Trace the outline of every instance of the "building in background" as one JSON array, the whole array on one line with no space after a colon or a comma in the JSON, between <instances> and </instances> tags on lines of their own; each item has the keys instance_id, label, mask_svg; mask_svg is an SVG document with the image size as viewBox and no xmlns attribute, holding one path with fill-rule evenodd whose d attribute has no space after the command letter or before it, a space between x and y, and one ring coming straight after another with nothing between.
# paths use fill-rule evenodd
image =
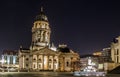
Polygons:
<instances>
[{"instance_id":1,"label":"building in background","mask_svg":"<svg viewBox=\"0 0 120 77\"><path fill-rule=\"evenodd\" d=\"M85 56L81 56L80 59L80 63L81 69L80 67L81 71L88 72L94 72L99 71L99 64L98 57L97 57L93 55L83 55Z\"/></svg>"},{"instance_id":2,"label":"building in background","mask_svg":"<svg viewBox=\"0 0 120 77\"><path fill-rule=\"evenodd\" d=\"M101 51L97 51L92 54L95 56L102 56L102 52Z\"/></svg>"},{"instance_id":3,"label":"building in background","mask_svg":"<svg viewBox=\"0 0 120 77\"><path fill-rule=\"evenodd\" d=\"M7 71L14 71L18 70L19 66L18 61L18 52L17 51L9 50L4 50L2 54L1 65L2 70Z\"/></svg>"},{"instance_id":4,"label":"building in background","mask_svg":"<svg viewBox=\"0 0 120 77\"><path fill-rule=\"evenodd\" d=\"M102 55L104 58L104 62L111 62L112 61L111 54L111 48L109 47L107 48L103 48L102 52L101 50Z\"/></svg>"},{"instance_id":5,"label":"building in background","mask_svg":"<svg viewBox=\"0 0 120 77\"><path fill-rule=\"evenodd\" d=\"M120 63L120 36L116 38L117 41L116 42L112 42L111 47L111 55L112 61L113 61L118 64Z\"/></svg>"},{"instance_id":6,"label":"building in background","mask_svg":"<svg viewBox=\"0 0 120 77\"><path fill-rule=\"evenodd\" d=\"M104 49L100 52L102 52L102 56L104 63L104 70L108 72L109 71L115 68L115 64L112 60L111 55L111 48L109 47L107 48L102 48Z\"/></svg>"},{"instance_id":7,"label":"building in background","mask_svg":"<svg viewBox=\"0 0 120 77\"><path fill-rule=\"evenodd\" d=\"M66 46L68 45L60 45L57 49L52 43L52 46L50 46L50 40L51 30L50 28L48 19L43 10L43 8L41 8L41 12L36 16L32 29L32 42L30 48L31 49L25 49L22 47L20 47L19 52L19 70L23 71L27 70L28 71L39 71L44 70L61 71L71 71L79 69L77 68L79 60L79 54L73 51Z\"/></svg>"},{"instance_id":8,"label":"building in background","mask_svg":"<svg viewBox=\"0 0 120 77\"><path fill-rule=\"evenodd\" d=\"M115 37L115 41L111 43L111 56L113 62L114 60L115 66L116 67L120 65L120 37L119 35L116 39Z\"/></svg>"},{"instance_id":9,"label":"building in background","mask_svg":"<svg viewBox=\"0 0 120 77\"><path fill-rule=\"evenodd\" d=\"M108 61L110 60L104 56L100 55L102 56L98 55L85 55L80 58L81 70L91 71L89 70L94 71L107 71L105 72L112 70L114 67L114 62L110 61L112 60Z\"/></svg>"},{"instance_id":10,"label":"building in background","mask_svg":"<svg viewBox=\"0 0 120 77\"><path fill-rule=\"evenodd\" d=\"M115 67L115 63L112 61L111 56L111 48L109 47L107 48L103 48L103 50L98 52L95 52L92 54L98 58L98 66L99 70L101 70L102 72L102 70L106 71L106 72L111 70Z\"/></svg>"}]
</instances>

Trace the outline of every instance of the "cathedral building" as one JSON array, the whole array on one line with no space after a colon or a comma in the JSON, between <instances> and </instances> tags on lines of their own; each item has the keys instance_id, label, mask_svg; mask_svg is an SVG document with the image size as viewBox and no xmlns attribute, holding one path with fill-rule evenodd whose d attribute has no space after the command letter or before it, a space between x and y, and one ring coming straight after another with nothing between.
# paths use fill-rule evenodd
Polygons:
<instances>
[{"instance_id":1,"label":"cathedral building","mask_svg":"<svg viewBox=\"0 0 120 77\"><path fill-rule=\"evenodd\" d=\"M34 23L32 29L32 41L31 45L29 49L25 49L21 46L19 50L19 70L36 71L48 70L53 71L73 71L78 69L79 63L79 54L73 51L66 46L68 45L58 45L60 46L56 49L52 44L52 47L50 47L50 40L51 30L50 28L48 19L44 12L42 8L41 7L41 12L36 17L34 21Z\"/></svg>"}]
</instances>

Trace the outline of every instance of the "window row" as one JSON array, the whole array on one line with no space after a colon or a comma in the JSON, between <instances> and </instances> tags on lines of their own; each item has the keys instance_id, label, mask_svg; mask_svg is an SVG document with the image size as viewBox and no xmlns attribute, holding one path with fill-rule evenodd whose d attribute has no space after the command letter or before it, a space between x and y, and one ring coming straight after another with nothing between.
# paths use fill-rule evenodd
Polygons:
<instances>
[{"instance_id":1,"label":"window row","mask_svg":"<svg viewBox=\"0 0 120 77\"><path fill-rule=\"evenodd\" d=\"M48 29L48 25L46 24L36 23L34 27L35 28L44 28Z\"/></svg>"}]
</instances>

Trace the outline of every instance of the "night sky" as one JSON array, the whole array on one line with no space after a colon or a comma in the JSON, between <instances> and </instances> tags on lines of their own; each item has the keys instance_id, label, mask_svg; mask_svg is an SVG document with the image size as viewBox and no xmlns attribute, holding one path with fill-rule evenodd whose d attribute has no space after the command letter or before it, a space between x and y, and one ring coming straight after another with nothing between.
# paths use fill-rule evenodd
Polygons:
<instances>
[{"instance_id":1,"label":"night sky","mask_svg":"<svg viewBox=\"0 0 120 77\"><path fill-rule=\"evenodd\" d=\"M108 1L104 0L94 0L96 1L88 0L1 0L0 3L0 52L5 49L16 50L18 50L20 46L21 45L26 48L30 48L29 47L31 43L31 37L32 33L31 32L31 28L32 28L35 16L39 14L41 6L43 6L45 12L49 20L50 26L52 31L51 36L51 43L53 42L57 47L59 43L60 44L67 44L69 48L80 53L81 54L86 54L91 53L95 51L100 51L104 48L109 47L114 38L115 38L120 35L120 6L119 2L117 2L109 0Z\"/></svg>"}]
</instances>

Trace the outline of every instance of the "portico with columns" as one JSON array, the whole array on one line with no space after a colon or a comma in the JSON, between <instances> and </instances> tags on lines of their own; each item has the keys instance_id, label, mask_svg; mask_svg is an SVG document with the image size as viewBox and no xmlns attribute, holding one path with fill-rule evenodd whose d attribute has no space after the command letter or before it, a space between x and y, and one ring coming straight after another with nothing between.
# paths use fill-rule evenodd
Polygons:
<instances>
[{"instance_id":1,"label":"portico with columns","mask_svg":"<svg viewBox=\"0 0 120 77\"><path fill-rule=\"evenodd\" d=\"M59 60L58 62L58 56L55 51L52 51L48 49L43 49L39 52L40 51L34 52L33 51L31 58L32 56L32 69L37 70L58 70L58 68L59 62L58 64Z\"/></svg>"}]
</instances>

